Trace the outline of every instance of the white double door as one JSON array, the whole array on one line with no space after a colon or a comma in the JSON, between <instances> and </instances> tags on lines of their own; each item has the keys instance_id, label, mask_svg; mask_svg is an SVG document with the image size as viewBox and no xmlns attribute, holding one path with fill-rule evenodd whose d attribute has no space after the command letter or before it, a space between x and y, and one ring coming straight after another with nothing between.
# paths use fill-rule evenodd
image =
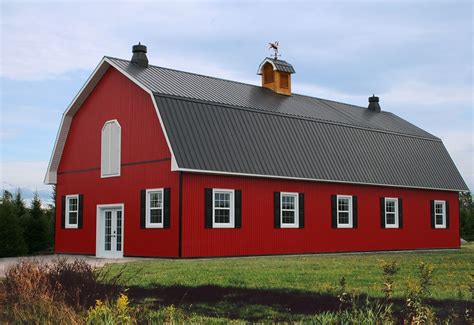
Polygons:
<instances>
[{"instance_id":1,"label":"white double door","mask_svg":"<svg viewBox=\"0 0 474 325\"><path fill-rule=\"evenodd\" d=\"M123 257L123 208L118 206L113 207L102 207L98 209L97 230L97 239L96 256L106 258L119 258Z\"/></svg>"}]
</instances>

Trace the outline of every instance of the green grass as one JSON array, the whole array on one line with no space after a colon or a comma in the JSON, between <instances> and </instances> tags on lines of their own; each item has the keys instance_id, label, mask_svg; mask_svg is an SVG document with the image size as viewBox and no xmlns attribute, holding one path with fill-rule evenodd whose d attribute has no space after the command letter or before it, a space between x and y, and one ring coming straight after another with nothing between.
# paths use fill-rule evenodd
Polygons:
<instances>
[{"instance_id":1,"label":"green grass","mask_svg":"<svg viewBox=\"0 0 474 325\"><path fill-rule=\"evenodd\" d=\"M173 304L193 314L234 319L255 320L269 319L286 320L295 317L336 309L338 305L337 295L339 279L343 276L346 278L348 290L376 299L384 296L381 290L383 282L380 264L384 261L397 261L400 271L395 280L395 296L401 304L408 283L416 281L419 262L424 262L434 266L434 278L431 294L433 304L441 307L462 302L472 303L469 287L470 280L469 275L474 270L474 245L470 244L458 250L423 252L311 255L177 260L160 259L126 264L125 268L121 265L109 265L111 273L122 272L130 296L135 303L142 302L158 306Z\"/></svg>"}]
</instances>

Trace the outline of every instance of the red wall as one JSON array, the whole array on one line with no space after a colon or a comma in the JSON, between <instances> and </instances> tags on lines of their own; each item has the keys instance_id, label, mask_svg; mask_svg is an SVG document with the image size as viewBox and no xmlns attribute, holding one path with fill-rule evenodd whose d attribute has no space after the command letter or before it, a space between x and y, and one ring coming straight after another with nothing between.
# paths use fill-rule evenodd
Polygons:
<instances>
[{"instance_id":1,"label":"red wall","mask_svg":"<svg viewBox=\"0 0 474 325\"><path fill-rule=\"evenodd\" d=\"M223 256L265 254L279 254L348 251L390 250L432 248L459 248L459 221L458 194L453 192L407 189L386 187L298 181L243 177L183 174L183 256ZM242 229L204 229L204 188L242 189ZM274 191L281 192L305 192L305 227L301 229L274 229L274 216L273 195ZM346 194L358 196L358 229L331 229L331 194ZM403 199L403 229L381 229L380 224L380 205L379 200L380 196L391 197L399 197ZM432 199L449 200L450 212L450 229L431 229L430 203Z\"/></svg>"},{"instance_id":2,"label":"red wall","mask_svg":"<svg viewBox=\"0 0 474 325\"><path fill-rule=\"evenodd\" d=\"M57 194L57 213L55 251L59 253L74 253L95 254L96 244L96 210L98 204L124 203L124 255L149 256L178 256L178 173L171 172L170 153L149 95L113 68L110 68L74 117L68 136L58 171ZM140 189L159 187L171 187L171 229L140 229ZM101 130L105 122L112 119L117 119L121 126L122 135L121 162L121 177L100 178L100 158ZM84 194L83 229L61 229L61 196L69 194Z\"/></svg>"}]
</instances>

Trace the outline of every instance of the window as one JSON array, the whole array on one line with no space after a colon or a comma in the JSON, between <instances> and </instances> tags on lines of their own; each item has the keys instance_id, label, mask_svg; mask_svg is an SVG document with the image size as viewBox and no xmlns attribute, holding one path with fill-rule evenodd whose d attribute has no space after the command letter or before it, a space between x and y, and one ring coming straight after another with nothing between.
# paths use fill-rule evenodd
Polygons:
<instances>
[{"instance_id":1,"label":"window","mask_svg":"<svg viewBox=\"0 0 474 325\"><path fill-rule=\"evenodd\" d=\"M399 226L399 217L398 198L385 198L385 228L398 228Z\"/></svg>"},{"instance_id":2,"label":"window","mask_svg":"<svg viewBox=\"0 0 474 325\"><path fill-rule=\"evenodd\" d=\"M146 191L146 228L163 228L164 224L163 219L164 196L163 189L150 189Z\"/></svg>"},{"instance_id":3,"label":"window","mask_svg":"<svg viewBox=\"0 0 474 325\"><path fill-rule=\"evenodd\" d=\"M284 73L280 73L280 87L283 88L288 89L289 87L289 75Z\"/></svg>"},{"instance_id":4,"label":"window","mask_svg":"<svg viewBox=\"0 0 474 325\"><path fill-rule=\"evenodd\" d=\"M235 223L234 220L234 190L214 189L212 194L213 200L213 206L212 213L213 228L234 228Z\"/></svg>"},{"instance_id":5,"label":"window","mask_svg":"<svg viewBox=\"0 0 474 325\"><path fill-rule=\"evenodd\" d=\"M338 195L337 196L337 228L352 228L353 226L353 218L352 211L353 213L352 204L352 196Z\"/></svg>"},{"instance_id":6,"label":"window","mask_svg":"<svg viewBox=\"0 0 474 325\"><path fill-rule=\"evenodd\" d=\"M270 63L266 63L268 64L265 64L263 69L264 81L265 84L274 82L274 73L272 65Z\"/></svg>"},{"instance_id":7,"label":"window","mask_svg":"<svg viewBox=\"0 0 474 325\"><path fill-rule=\"evenodd\" d=\"M281 192L281 198L280 203L281 201L280 212L281 210L280 220L281 228L299 228L298 203L298 193L287 193Z\"/></svg>"},{"instance_id":8,"label":"window","mask_svg":"<svg viewBox=\"0 0 474 325\"><path fill-rule=\"evenodd\" d=\"M435 228L446 228L446 201L434 201L434 214Z\"/></svg>"},{"instance_id":9,"label":"window","mask_svg":"<svg viewBox=\"0 0 474 325\"><path fill-rule=\"evenodd\" d=\"M79 195L67 195L66 198L66 213L65 228L78 228L78 224L79 204Z\"/></svg>"},{"instance_id":10,"label":"window","mask_svg":"<svg viewBox=\"0 0 474 325\"><path fill-rule=\"evenodd\" d=\"M101 178L109 177L120 176L121 154L121 127L117 120L113 120L105 123L102 129L101 142Z\"/></svg>"}]
</instances>

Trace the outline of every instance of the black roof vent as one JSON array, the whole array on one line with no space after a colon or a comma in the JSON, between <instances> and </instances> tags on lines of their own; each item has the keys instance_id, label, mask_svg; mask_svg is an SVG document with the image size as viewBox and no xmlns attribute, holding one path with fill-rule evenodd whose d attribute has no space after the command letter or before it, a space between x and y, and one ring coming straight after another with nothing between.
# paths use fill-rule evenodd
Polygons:
<instances>
[{"instance_id":1,"label":"black roof vent","mask_svg":"<svg viewBox=\"0 0 474 325\"><path fill-rule=\"evenodd\" d=\"M368 109L373 111L376 112L380 112L381 110L381 108L379 104L379 97L378 97L374 95L368 98L369 103L368 108Z\"/></svg>"},{"instance_id":2,"label":"black roof vent","mask_svg":"<svg viewBox=\"0 0 474 325\"><path fill-rule=\"evenodd\" d=\"M147 52L147 47L139 42L139 44L132 47L133 56L132 57L131 62L145 68L148 67L148 59L146 54Z\"/></svg>"}]
</instances>

